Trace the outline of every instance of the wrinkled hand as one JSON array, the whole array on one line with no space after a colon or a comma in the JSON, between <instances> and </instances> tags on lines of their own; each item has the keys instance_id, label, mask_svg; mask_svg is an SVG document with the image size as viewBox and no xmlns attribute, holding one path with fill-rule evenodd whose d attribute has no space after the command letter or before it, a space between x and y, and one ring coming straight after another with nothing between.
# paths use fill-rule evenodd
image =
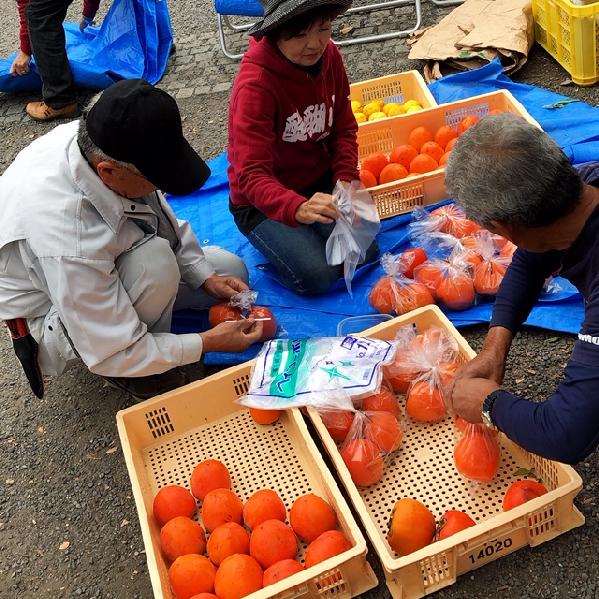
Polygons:
<instances>
[{"instance_id":1,"label":"wrinkled hand","mask_svg":"<svg viewBox=\"0 0 599 599\"><path fill-rule=\"evenodd\" d=\"M499 384L495 381L483 378L462 378L455 381L451 398L452 406L455 413L469 422L478 423L482 422L482 408L485 398L493 391L499 388Z\"/></svg>"},{"instance_id":2,"label":"wrinkled hand","mask_svg":"<svg viewBox=\"0 0 599 599\"><path fill-rule=\"evenodd\" d=\"M11 66L9 73L13 76L19 76L27 74L30 70L30 65L31 57L27 54L20 50L19 50L17 55Z\"/></svg>"},{"instance_id":3,"label":"wrinkled hand","mask_svg":"<svg viewBox=\"0 0 599 599\"><path fill-rule=\"evenodd\" d=\"M212 275L207 278L202 287L209 295L219 299L229 299L238 292L247 291L249 290L248 286L239 278L231 276L226 277L217 275Z\"/></svg>"},{"instance_id":4,"label":"wrinkled hand","mask_svg":"<svg viewBox=\"0 0 599 599\"><path fill-rule=\"evenodd\" d=\"M256 322L252 317L237 321L223 322L211 329L200 334L203 341L203 353L217 351L234 353L243 351L256 342L260 340L263 332L262 322Z\"/></svg>"},{"instance_id":5,"label":"wrinkled hand","mask_svg":"<svg viewBox=\"0 0 599 599\"><path fill-rule=\"evenodd\" d=\"M318 192L313 195L310 199L300 205L296 212L295 217L297 221L302 224L311 224L318 222L328 224L332 223L338 216L337 209L332 195Z\"/></svg>"}]
</instances>

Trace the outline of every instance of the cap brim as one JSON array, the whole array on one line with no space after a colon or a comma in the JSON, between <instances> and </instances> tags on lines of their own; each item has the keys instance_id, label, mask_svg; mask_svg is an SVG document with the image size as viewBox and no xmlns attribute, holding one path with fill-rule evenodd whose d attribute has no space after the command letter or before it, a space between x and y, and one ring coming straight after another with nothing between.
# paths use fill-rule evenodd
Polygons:
<instances>
[{"instance_id":1,"label":"cap brim","mask_svg":"<svg viewBox=\"0 0 599 599\"><path fill-rule=\"evenodd\" d=\"M256 37L260 37L290 20L295 17L310 11L316 8L328 6L336 6L340 8L340 15L351 6L353 0L287 0L276 7L275 10L256 23L248 30L248 34Z\"/></svg>"},{"instance_id":2,"label":"cap brim","mask_svg":"<svg viewBox=\"0 0 599 599\"><path fill-rule=\"evenodd\" d=\"M152 156L151 164L147 163L138 167L144 176L165 193L178 196L191 194L201 188L209 177L211 172L208 166L186 140L182 140L180 146L174 151L163 148L163 152L158 152Z\"/></svg>"}]
</instances>

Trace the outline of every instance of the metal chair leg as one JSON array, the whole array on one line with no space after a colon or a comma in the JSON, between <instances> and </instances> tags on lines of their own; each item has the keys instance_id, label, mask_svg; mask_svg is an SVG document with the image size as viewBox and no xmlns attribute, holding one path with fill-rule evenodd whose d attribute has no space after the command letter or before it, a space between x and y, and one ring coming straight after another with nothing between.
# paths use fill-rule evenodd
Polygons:
<instances>
[{"instance_id":1,"label":"metal chair leg","mask_svg":"<svg viewBox=\"0 0 599 599\"><path fill-rule=\"evenodd\" d=\"M431 0L431 2L437 6L452 6L461 4L465 1L463 0Z\"/></svg>"},{"instance_id":2,"label":"metal chair leg","mask_svg":"<svg viewBox=\"0 0 599 599\"><path fill-rule=\"evenodd\" d=\"M228 51L226 44L225 35L223 27L223 16L217 12L217 30L221 49L225 56L233 60L238 60L242 58L243 54L233 54Z\"/></svg>"}]
</instances>

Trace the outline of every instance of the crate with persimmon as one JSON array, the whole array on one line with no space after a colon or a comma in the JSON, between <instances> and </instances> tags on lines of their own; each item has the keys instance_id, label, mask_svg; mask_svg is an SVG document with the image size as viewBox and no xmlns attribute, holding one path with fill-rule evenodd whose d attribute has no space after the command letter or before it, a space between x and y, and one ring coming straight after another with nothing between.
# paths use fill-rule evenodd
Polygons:
<instances>
[{"instance_id":1,"label":"crate with persimmon","mask_svg":"<svg viewBox=\"0 0 599 599\"><path fill-rule=\"evenodd\" d=\"M399 448L387 453L383 468L377 455L348 456L337 444L351 424L339 420L332 423L310 407L308 412L382 563L388 588L395 599L417 599L455 583L458 576L526 546L538 545L584 523L584 519L572 502L583 486L580 477L571 467L542 458L523 450L501 433L448 416L441 397L446 379L453 376L456 366L469 360L475 355L463 338L437 307L430 305L364 331L361 335L388 340L394 339L399 331L407 331L408 346L398 350L393 364L386 367L387 382L398 394L399 400L388 397L388 391L371 400L378 410L406 413L410 423L404 427ZM377 477L361 479L365 459L377 460ZM438 346L439 351L426 351L427 344Z\"/></svg>"},{"instance_id":2,"label":"crate with persimmon","mask_svg":"<svg viewBox=\"0 0 599 599\"><path fill-rule=\"evenodd\" d=\"M317 450L299 411L250 411L234 401L247 392L251 363L245 363L122 411L117 414L117 424L140 521L154 596L158 599L188 599L198 593L211 593L221 598L250 596L254 599L332 595L355 597L379 583L366 560L366 542L335 482Z\"/></svg>"},{"instance_id":3,"label":"crate with persimmon","mask_svg":"<svg viewBox=\"0 0 599 599\"><path fill-rule=\"evenodd\" d=\"M506 89L430 108L411 114L366 123L359 128L357 137L360 177L375 201L381 218L387 218L408 212L415 208L432 204L447 198L444 182L444 165L457 139L461 133L489 114L508 112L518 114L533 124L539 126L520 103Z\"/></svg>"}]
</instances>

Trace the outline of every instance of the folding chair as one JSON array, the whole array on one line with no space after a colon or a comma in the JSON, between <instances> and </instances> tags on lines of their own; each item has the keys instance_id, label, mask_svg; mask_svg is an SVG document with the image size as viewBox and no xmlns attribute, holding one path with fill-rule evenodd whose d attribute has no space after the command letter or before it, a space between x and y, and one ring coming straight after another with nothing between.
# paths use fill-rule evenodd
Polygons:
<instances>
[{"instance_id":1,"label":"folding chair","mask_svg":"<svg viewBox=\"0 0 599 599\"><path fill-rule=\"evenodd\" d=\"M215 0L214 4L217 20L217 28L221 49L227 57L235 60L241 58L243 54L233 54L227 49L224 26L234 31L240 32L248 30L253 23L235 24L228 17L235 16L254 18L263 16L262 7L257 0ZM401 6L414 5L415 9L415 25L409 29L373 35L359 36L354 38L335 41L338 46L351 45L376 41L380 41L407 36L418 29L421 24L421 0L387 0L350 8L345 14L356 14L388 9ZM455 2L459 3L463 0L431 0L436 3L442 4Z\"/></svg>"}]
</instances>

